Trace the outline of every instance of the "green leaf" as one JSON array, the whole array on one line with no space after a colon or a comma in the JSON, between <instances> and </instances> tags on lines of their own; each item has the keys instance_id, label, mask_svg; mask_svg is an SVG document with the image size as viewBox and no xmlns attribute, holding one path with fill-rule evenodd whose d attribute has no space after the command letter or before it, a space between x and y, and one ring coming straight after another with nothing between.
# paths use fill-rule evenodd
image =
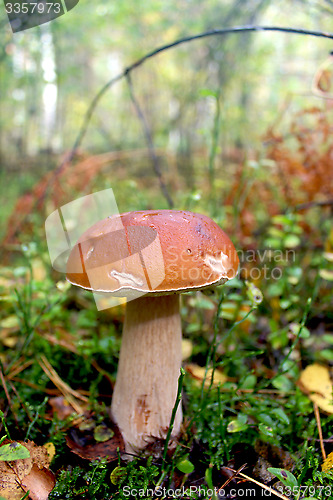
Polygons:
<instances>
[{"instance_id":1,"label":"green leaf","mask_svg":"<svg viewBox=\"0 0 333 500\"><path fill-rule=\"evenodd\" d=\"M268 234L274 238L283 238L284 234L284 232L283 230L276 227L271 227L268 232L270 233Z\"/></svg>"},{"instance_id":2,"label":"green leaf","mask_svg":"<svg viewBox=\"0 0 333 500\"><path fill-rule=\"evenodd\" d=\"M289 424L290 422L288 417L285 412L284 412L282 408L277 408L273 410L272 409L272 413L282 422L286 424Z\"/></svg>"},{"instance_id":3,"label":"green leaf","mask_svg":"<svg viewBox=\"0 0 333 500\"><path fill-rule=\"evenodd\" d=\"M188 459L183 459L179 461L176 466L178 469L179 470L185 474L188 474L193 472L195 467L194 466Z\"/></svg>"},{"instance_id":4,"label":"green leaf","mask_svg":"<svg viewBox=\"0 0 333 500\"><path fill-rule=\"evenodd\" d=\"M231 433L239 432L247 429L247 415L241 414L239 414L237 418L238 419L231 420L228 425L227 427L227 431Z\"/></svg>"},{"instance_id":5,"label":"green leaf","mask_svg":"<svg viewBox=\"0 0 333 500\"><path fill-rule=\"evenodd\" d=\"M333 271L332 271L325 269L320 269L319 272L320 277L325 280L329 281L333 281Z\"/></svg>"},{"instance_id":6,"label":"green leaf","mask_svg":"<svg viewBox=\"0 0 333 500\"><path fill-rule=\"evenodd\" d=\"M273 420L268 413L260 413L258 416L258 420L263 424L270 427L274 425L274 421Z\"/></svg>"},{"instance_id":7,"label":"green leaf","mask_svg":"<svg viewBox=\"0 0 333 500\"><path fill-rule=\"evenodd\" d=\"M280 239L271 237L269 238L267 238L264 243L265 245L266 246L275 249L279 249L281 245Z\"/></svg>"},{"instance_id":8,"label":"green leaf","mask_svg":"<svg viewBox=\"0 0 333 500\"><path fill-rule=\"evenodd\" d=\"M273 223L278 224L290 226L294 224L294 220L286 215L282 215L281 214L274 216L272 218Z\"/></svg>"},{"instance_id":9,"label":"green leaf","mask_svg":"<svg viewBox=\"0 0 333 500\"><path fill-rule=\"evenodd\" d=\"M279 375L272 380L272 385L277 389L287 392L293 389L294 387L293 383L284 375Z\"/></svg>"},{"instance_id":10,"label":"green leaf","mask_svg":"<svg viewBox=\"0 0 333 500\"><path fill-rule=\"evenodd\" d=\"M212 467L208 467L205 472L205 479L209 489L214 489L212 477L213 469Z\"/></svg>"},{"instance_id":11,"label":"green leaf","mask_svg":"<svg viewBox=\"0 0 333 500\"><path fill-rule=\"evenodd\" d=\"M296 486L298 486L298 482L295 476L290 472L286 470L278 468L268 468L267 470L278 478L284 485L292 488Z\"/></svg>"},{"instance_id":12,"label":"green leaf","mask_svg":"<svg viewBox=\"0 0 333 500\"><path fill-rule=\"evenodd\" d=\"M200 91L199 92L202 97L214 97L216 99L218 97L218 93L217 92L210 89L204 88L205 89L200 89Z\"/></svg>"},{"instance_id":13,"label":"green leaf","mask_svg":"<svg viewBox=\"0 0 333 500\"><path fill-rule=\"evenodd\" d=\"M327 343L332 344L333 344L333 334L325 334L322 336L322 340Z\"/></svg>"},{"instance_id":14,"label":"green leaf","mask_svg":"<svg viewBox=\"0 0 333 500\"><path fill-rule=\"evenodd\" d=\"M300 239L297 235L293 234L288 234L284 239L284 246L287 248L292 248L296 247L300 244L301 240Z\"/></svg>"},{"instance_id":15,"label":"green leaf","mask_svg":"<svg viewBox=\"0 0 333 500\"><path fill-rule=\"evenodd\" d=\"M322 349L319 353L321 358L326 359L324 360L332 361L333 359L333 349Z\"/></svg>"},{"instance_id":16,"label":"green leaf","mask_svg":"<svg viewBox=\"0 0 333 500\"><path fill-rule=\"evenodd\" d=\"M213 310L215 308L214 303L210 300L203 296L201 296L201 297L197 299L191 300L189 302L191 306L201 309Z\"/></svg>"},{"instance_id":17,"label":"green leaf","mask_svg":"<svg viewBox=\"0 0 333 500\"><path fill-rule=\"evenodd\" d=\"M257 377L253 374L248 374L242 382L240 386L243 389L253 389L256 385L257 381Z\"/></svg>"},{"instance_id":18,"label":"green leaf","mask_svg":"<svg viewBox=\"0 0 333 500\"><path fill-rule=\"evenodd\" d=\"M28 449L24 446L19 443L15 442L13 442L0 447L0 460L5 461L11 461L21 459L25 459L30 457L30 453Z\"/></svg>"},{"instance_id":19,"label":"green leaf","mask_svg":"<svg viewBox=\"0 0 333 500\"><path fill-rule=\"evenodd\" d=\"M233 320L235 316L236 311L238 307L234 302L226 301L222 304L221 313L221 317L228 320Z\"/></svg>"},{"instance_id":20,"label":"green leaf","mask_svg":"<svg viewBox=\"0 0 333 500\"><path fill-rule=\"evenodd\" d=\"M113 430L102 424L97 426L96 426L93 433L94 435L94 439L98 442L103 442L107 441L112 438L114 434Z\"/></svg>"},{"instance_id":21,"label":"green leaf","mask_svg":"<svg viewBox=\"0 0 333 500\"><path fill-rule=\"evenodd\" d=\"M333 262L333 252L325 252L322 254L324 258L330 262Z\"/></svg>"},{"instance_id":22,"label":"green leaf","mask_svg":"<svg viewBox=\"0 0 333 500\"><path fill-rule=\"evenodd\" d=\"M263 423L260 423L258 427L261 434L262 434L267 437L273 437L274 435L273 428L270 426Z\"/></svg>"},{"instance_id":23,"label":"green leaf","mask_svg":"<svg viewBox=\"0 0 333 500\"><path fill-rule=\"evenodd\" d=\"M295 323L290 323L289 327L291 331L295 336L299 335L301 339L302 338L309 338L310 336L310 331L303 325L293 322ZM300 336L299 334L300 331Z\"/></svg>"},{"instance_id":24,"label":"green leaf","mask_svg":"<svg viewBox=\"0 0 333 500\"><path fill-rule=\"evenodd\" d=\"M292 303L291 302L289 299L281 299L280 302L280 307L285 310L286 309L291 306Z\"/></svg>"},{"instance_id":25,"label":"green leaf","mask_svg":"<svg viewBox=\"0 0 333 500\"><path fill-rule=\"evenodd\" d=\"M127 473L125 467L121 467L119 466L114 469L113 470L110 475L110 479L112 484L117 485L121 480L121 479L125 477Z\"/></svg>"},{"instance_id":26,"label":"green leaf","mask_svg":"<svg viewBox=\"0 0 333 500\"><path fill-rule=\"evenodd\" d=\"M255 306L261 303L263 299L263 295L260 289L253 284L253 283L246 281L247 289L247 295L248 297L251 301L253 306Z\"/></svg>"}]
</instances>

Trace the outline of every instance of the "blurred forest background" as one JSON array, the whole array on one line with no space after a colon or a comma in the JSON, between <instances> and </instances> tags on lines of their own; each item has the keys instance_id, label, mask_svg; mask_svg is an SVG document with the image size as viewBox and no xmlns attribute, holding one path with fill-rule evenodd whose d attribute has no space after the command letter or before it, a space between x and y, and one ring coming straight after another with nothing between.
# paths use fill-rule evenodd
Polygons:
<instances>
[{"instance_id":1,"label":"blurred forest background","mask_svg":"<svg viewBox=\"0 0 333 500\"><path fill-rule=\"evenodd\" d=\"M257 218L266 214L267 202L271 203L273 191L287 204L295 204L321 198L333 186L325 180L321 186L312 183L319 167L310 156L311 167L301 168L297 154L287 167L282 157L288 147L295 153L295 143L324 141L330 138L313 138L313 129L331 118L331 102L314 93L314 79L332 49L331 40L274 32L259 33L239 33L196 40L164 52L143 64L131 74L134 95L142 112L158 157L158 163L175 205L181 208L193 191L215 188L219 208L248 197L251 186L260 175L266 178L260 192L251 190L259 210ZM6 219L11 213L20 194L33 187L44 174L54 170L74 144L89 106L101 87L140 57L155 48L187 35L215 28L250 24L279 25L323 31L331 30L333 7L331 1L276 1L258 0L198 2L194 0L177 2L147 1L139 5L135 2L88 2L82 1L68 14L50 23L13 35L2 8L0 43L1 47L0 106L0 148L2 217L1 234L6 235ZM115 192L120 211L137 208L142 186L155 193L146 206L167 205L161 199L143 128L131 99L127 82L124 78L106 92L94 110L86 133L66 175L72 180L70 190L57 200L58 205L81 194L103 186L116 188L119 180L124 188ZM301 185L296 198L287 178L292 174ZM91 162L75 169L75 164L93 155ZM330 91L328 78L320 84ZM66 191L68 184L63 182L62 190Z\"/></svg>"},{"instance_id":2,"label":"blurred forest background","mask_svg":"<svg viewBox=\"0 0 333 500\"><path fill-rule=\"evenodd\" d=\"M236 468L243 466L244 441L262 459L257 439L293 454L292 462L276 461L276 450L265 453L275 466L291 469L302 484L332 484L332 461L323 472L320 467L327 454L332 452L332 389L329 383L321 425L310 399L303 394L298 381L305 366L319 362L329 369L333 362L333 323L332 300L333 270L333 43L332 39L270 31L236 33L193 40L155 55L110 87L103 87L130 65L158 47L207 30L247 25L280 26L333 33L333 0L172 0L80 1L74 9L52 22L13 35L2 4L0 8L0 177L2 259L0 270L0 377L0 403L13 439L30 439L41 445L52 440L56 454L51 467L59 482L53 498L96 498L106 499L134 473L133 463L114 482L101 465L99 494L88 496L88 481L80 468L72 471L65 433L72 430L72 411L84 418L88 407L99 421L107 416L118 360L124 310L115 308L98 313L90 294L70 288L61 274L52 270L45 238L44 221L55 209L81 196L112 187L120 211L162 208L186 209L210 215L230 236L241 257L241 275L224 287L225 297L219 303L217 295L188 294L183 297L182 313L184 336L191 348L184 361L190 363L184 383L184 408L194 423L185 436L186 446L177 450L175 461L190 456L195 472L181 476L170 463L158 471L138 467L133 484L154 484L156 475L175 484L223 484L228 473L218 475L223 464ZM223 372L224 388L211 383L206 394L202 375L191 376L204 366ZM57 397L70 398L75 388L76 406L56 405ZM268 485L274 476L256 473L254 469L246 472ZM77 491L68 480L76 475L85 483ZM195 384L198 378L203 383L200 391ZM77 453L86 460L84 448Z\"/></svg>"}]
</instances>

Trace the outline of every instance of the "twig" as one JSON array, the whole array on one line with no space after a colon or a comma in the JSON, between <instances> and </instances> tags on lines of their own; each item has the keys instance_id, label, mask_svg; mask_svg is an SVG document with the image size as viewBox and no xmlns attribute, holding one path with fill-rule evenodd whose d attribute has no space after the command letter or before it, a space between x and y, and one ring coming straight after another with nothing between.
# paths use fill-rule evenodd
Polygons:
<instances>
[{"instance_id":1,"label":"twig","mask_svg":"<svg viewBox=\"0 0 333 500\"><path fill-rule=\"evenodd\" d=\"M240 476L258 485L262 488L272 493L279 498L283 499L284 500L291 500L288 497L278 492L271 487L269 487L258 481L257 481L250 477L242 473L239 473L239 477Z\"/></svg>"},{"instance_id":2,"label":"twig","mask_svg":"<svg viewBox=\"0 0 333 500\"><path fill-rule=\"evenodd\" d=\"M18 399L29 420L32 421L32 419L25 403L22 399L16 388L12 382L12 381L9 380L9 384L12 390Z\"/></svg>"},{"instance_id":3,"label":"twig","mask_svg":"<svg viewBox=\"0 0 333 500\"><path fill-rule=\"evenodd\" d=\"M89 106L83 119L83 122L71 150L58 167L55 169L54 174L49 181L49 185L56 176L60 174L66 164L70 163L73 159L87 131L90 120L99 102L106 92L114 85L128 75L135 69L142 65L148 60L161 53L185 43L213 36L221 36L234 33L251 32L280 32L289 34L304 35L322 38L333 39L333 33L330 33L286 27L270 26L240 26L210 30L194 35L192 35L178 39L173 42L161 46L149 52L126 68L119 74L105 84L94 97ZM46 195L43 193L38 202Z\"/></svg>"},{"instance_id":4,"label":"twig","mask_svg":"<svg viewBox=\"0 0 333 500\"><path fill-rule=\"evenodd\" d=\"M74 390L66 383L62 380L48 361L45 356L41 356L39 363L41 367L46 374L61 392L65 398L75 411L76 413L80 415L84 413L82 406L78 403L77 399L86 402L89 400L78 392Z\"/></svg>"},{"instance_id":5,"label":"twig","mask_svg":"<svg viewBox=\"0 0 333 500\"><path fill-rule=\"evenodd\" d=\"M35 384L25 379L18 377L13 377L11 380L14 382L22 384L27 386L33 389L35 389L41 392L43 392L51 396L58 396L63 393L58 389L54 389L44 388L41 386L37 384Z\"/></svg>"},{"instance_id":6,"label":"twig","mask_svg":"<svg viewBox=\"0 0 333 500\"><path fill-rule=\"evenodd\" d=\"M265 31L280 32L291 34L303 35L333 39L333 33L328 33L316 31L274 26L238 26L234 27L209 30L195 35L192 35L178 39L173 42L161 46L149 52L126 68L119 74L106 83L94 98L89 107L86 113L83 123L72 150L74 153L79 146L85 134L91 117L99 101L108 89L112 86L148 60L165 51L183 44L196 40L218 35L219 36L233 33L250 32L261 32Z\"/></svg>"},{"instance_id":7,"label":"twig","mask_svg":"<svg viewBox=\"0 0 333 500\"><path fill-rule=\"evenodd\" d=\"M2 369L0 367L0 374L1 382L3 386L4 390L8 403L11 409L11 401L10 397L4 376Z\"/></svg>"},{"instance_id":8,"label":"twig","mask_svg":"<svg viewBox=\"0 0 333 500\"><path fill-rule=\"evenodd\" d=\"M126 75L126 79L129 87L130 97L136 111L138 117L142 125L148 149L155 173L157 176L161 190L168 203L169 208L173 208L174 204L171 198L163 179L158 159L153 142L152 137L147 121L141 108L139 103L134 94L133 86L130 74L128 72Z\"/></svg>"},{"instance_id":9,"label":"twig","mask_svg":"<svg viewBox=\"0 0 333 500\"><path fill-rule=\"evenodd\" d=\"M2 364L1 363L0 370L0 377L8 403L9 407L11 411L17 426L19 426L17 418L15 413L13 409L12 402L9 393L4 375L2 368ZM10 439L9 433L3 417L2 422L5 428L8 438Z\"/></svg>"},{"instance_id":10,"label":"twig","mask_svg":"<svg viewBox=\"0 0 333 500\"><path fill-rule=\"evenodd\" d=\"M211 197L213 202L214 212L216 208L215 203L215 166L216 159L218 152L218 148L220 131L221 111L221 104L220 100L221 94L221 88L215 93L215 105L216 105L213 123L212 136L211 146L209 155L208 166L209 181L210 185Z\"/></svg>"},{"instance_id":11,"label":"twig","mask_svg":"<svg viewBox=\"0 0 333 500\"><path fill-rule=\"evenodd\" d=\"M217 493L221 492L236 476L245 468L247 464L245 464L241 466L237 471L233 471L233 475L227 479L223 485L218 489ZM213 496L209 498L209 500L213 500ZM214 496L216 496L215 494Z\"/></svg>"},{"instance_id":12,"label":"twig","mask_svg":"<svg viewBox=\"0 0 333 500\"><path fill-rule=\"evenodd\" d=\"M299 204L292 208L296 211L300 210L303 210L314 207L319 207L332 206L333 208L333 199L327 199L329 200L319 201L313 201L300 204Z\"/></svg>"},{"instance_id":13,"label":"twig","mask_svg":"<svg viewBox=\"0 0 333 500\"><path fill-rule=\"evenodd\" d=\"M25 362L23 357L19 358L15 364L11 366L11 369L9 373L7 373L7 380L11 380L28 367L32 365L34 361L30 359L31 360L26 360Z\"/></svg>"},{"instance_id":14,"label":"twig","mask_svg":"<svg viewBox=\"0 0 333 500\"><path fill-rule=\"evenodd\" d=\"M322 432L320 416L318 405L315 403L313 403L314 408L314 412L317 425L319 438L320 442L321 452L322 452L323 460L327 459L326 458L326 453L324 445Z\"/></svg>"}]
</instances>

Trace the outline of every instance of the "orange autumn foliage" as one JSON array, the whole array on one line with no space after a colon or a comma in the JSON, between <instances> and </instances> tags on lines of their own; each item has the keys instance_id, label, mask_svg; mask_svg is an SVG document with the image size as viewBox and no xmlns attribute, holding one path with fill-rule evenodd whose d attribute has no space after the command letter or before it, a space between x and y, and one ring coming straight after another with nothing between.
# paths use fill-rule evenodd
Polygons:
<instances>
[{"instance_id":1,"label":"orange autumn foliage","mask_svg":"<svg viewBox=\"0 0 333 500\"><path fill-rule=\"evenodd\" d=\"M237 166L233 183L225 203L231 205L235 203L235 199L243 199L239 214L238 227L239 237L251 236L257 228L257 222L254 214L258 212L258 203L268 216L273 216L287 209L306 203L332 201L333 185L333 108L328 103L325 108L314 107L297 113L290 125L288 130L281 133L270 128L263 139L266 146L266 158L271 164L260 167L267 169L267 175L258 177L253 181L249 176L250 189L245 182L240 190L239 181L242 177L244 163Z\"/></svg>"}]
</instances>

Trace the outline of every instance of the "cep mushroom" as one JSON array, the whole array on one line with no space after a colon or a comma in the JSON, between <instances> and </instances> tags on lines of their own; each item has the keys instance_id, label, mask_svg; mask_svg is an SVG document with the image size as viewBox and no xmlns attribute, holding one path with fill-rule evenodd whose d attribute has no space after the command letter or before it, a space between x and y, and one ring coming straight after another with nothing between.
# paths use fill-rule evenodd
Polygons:
<instances>
[{"instance_id":1,"label":"cep mushroom","mask_svg":"<svg viewBox=\"0 0 333 500\"><path fill-rule=\"evenodd\" d=\"M161 210L155 211L149 210L126 213L100 220L83 234L71 251L67 264L67 281L86 289L127 297L125 317L118 369L111 405L111 416L121 431L127 453L136 453L142 450L156 439L165 439L177 394L177 387L181 364L181 342L180 293L222 284L237 274L239 260L234 246L228 237L217 224L206 216L187 211ZM179 405L174 423L171 442L179 436L182 420L182 411Z\"/></svg>"}]
</instances>

